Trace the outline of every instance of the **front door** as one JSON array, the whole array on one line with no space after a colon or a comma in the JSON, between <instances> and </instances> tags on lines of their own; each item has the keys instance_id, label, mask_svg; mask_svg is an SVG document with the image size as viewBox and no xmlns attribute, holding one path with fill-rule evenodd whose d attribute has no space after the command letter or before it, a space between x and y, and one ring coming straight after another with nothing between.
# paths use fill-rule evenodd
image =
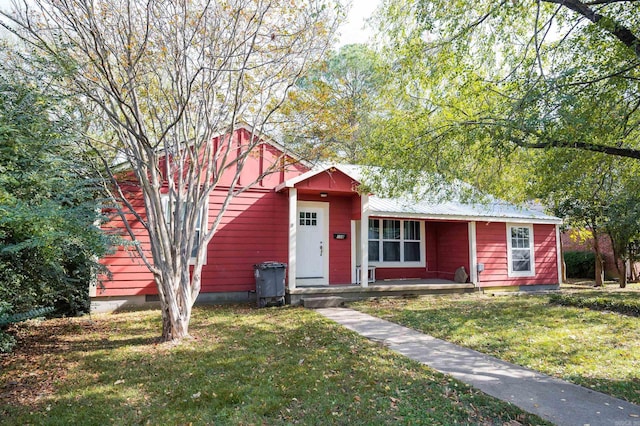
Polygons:
<instances>
[{"instance_id":1,"label":"front door","mask_svg":"<svg viewBox=\"0 0 640 426\"><path fill-rule=\"evenodd\" d=\"M320 202L299 202L297 216L296 261L296 265L297 285L328 285L328 204Z\"/></svg>"}]
</instances>

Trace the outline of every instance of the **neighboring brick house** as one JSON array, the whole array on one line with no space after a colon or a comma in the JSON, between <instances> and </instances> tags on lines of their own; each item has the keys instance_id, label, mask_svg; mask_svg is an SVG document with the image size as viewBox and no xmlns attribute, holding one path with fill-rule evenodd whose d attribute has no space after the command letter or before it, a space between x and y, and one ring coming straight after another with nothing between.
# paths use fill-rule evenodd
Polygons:
<instances>
[{"instance_id":1,"label":"neighboring brick house","mask_svg":"<svg viewBox=\"0 0 640 426\"><path fill-rule=\"evenodd\" d=\"M606 234L599 236L599 246L605 265L605 272L606 278L619 278L619 274L615 264L611 238ZM575 238L571 238L571 230L561 232L562 252L578 251L593 252L593 238L588 239L585 241L575 241ZM635 273L630 278L637 277L640 273L640 263L635 264Z\"/></svg>"}]
</instances>

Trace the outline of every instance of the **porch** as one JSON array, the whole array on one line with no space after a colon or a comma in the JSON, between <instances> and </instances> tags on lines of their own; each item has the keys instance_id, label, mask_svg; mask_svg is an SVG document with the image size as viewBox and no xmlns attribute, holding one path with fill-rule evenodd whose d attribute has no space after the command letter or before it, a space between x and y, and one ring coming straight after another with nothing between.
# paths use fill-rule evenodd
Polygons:
<instances>
[{"instance_id":1,"label":"porch","mask_svg":"<svg viewBox=\"0 0 640 426\"><path fill-rule=\"evenodd\" d=\"M460 283L443 279L404 279L400 280L379 280L364 287L354 284L342 285L316 286L298 287L286 290L287 304L302 305L306 307L315 307L338 306L345 302L380 297L415 297L423 295L453 294L460 293L470 293L476 291L474 283Z\"/></svg>"}]
</instances>

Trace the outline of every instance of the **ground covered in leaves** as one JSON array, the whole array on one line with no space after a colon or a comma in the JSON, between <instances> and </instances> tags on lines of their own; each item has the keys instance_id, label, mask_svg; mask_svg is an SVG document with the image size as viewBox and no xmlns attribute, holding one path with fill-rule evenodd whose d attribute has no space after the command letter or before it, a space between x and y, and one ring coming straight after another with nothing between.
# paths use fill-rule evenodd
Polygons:
<instances>
[{"instance_id":1,"label":"ground covered in leaves","mask_svg":"<svg viewBox=\"0 0 640 426\"><path fill-rule=\"evenodd\" d=\"M551 295L504 295L496 296L473 294L473 295L432 297L409 300L384 300L356 303L352 307L374 315L419 330L436 337L497 357L506 361L539 371L640 405L640 318L613 312L550 304ZM640 296L640 292L635 285L625 291L613 287L595 290L591 288L563 290L574 298L610 298L620 303L634 304Z\"/></svg>"},{"instance_id":2,"label":"ground covered in leaves","mask_svg":"<svg viewBox=\"0 0 640 426\"><path fill-rule=\"evenodd\" d=\"M546 424L538 418L474 390L459 382L393 353L348 331L308 310L293 308L254 309L242 307L203 307L195 310L191 328L193 339L177 345L159 343L160 317L157 311L134 312L78 318L28 322L15 327L20 345L14 353L0 357L0 416L5 424L396 424L476 424L495 425Z\"/></svg>"}]
</instances>

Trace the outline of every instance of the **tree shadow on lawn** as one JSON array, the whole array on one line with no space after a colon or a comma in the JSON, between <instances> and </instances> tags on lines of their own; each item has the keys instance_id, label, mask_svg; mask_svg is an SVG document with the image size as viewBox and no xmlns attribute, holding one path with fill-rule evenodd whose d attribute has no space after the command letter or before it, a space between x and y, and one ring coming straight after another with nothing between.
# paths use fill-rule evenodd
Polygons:
<instances>
[{"instance_id":1,"label":"tree shadow on lawn","mask_svg":"<svg viewBox=\"0 0 640 426\"><path fill-rule=\"evenodd\" d=\"M66 350L66 359L71 365L50 394L22 407L2 407L4 417L15 423L52 423L101 424L110 423L131 424L151 422L156 424L209 423L287 423L299 421L309 424L379 424L416 419L425 424L480 423L484 419L499 419L499 424L522 415L517 409L480 399L484 396L459 383L400 357L308 311L292 309L279 311L256 311L241 308L227 310L215 316L208 308L196 313L191 329L194 339L178 345L157 345L142 332L136 337L112 341L100 341L103 332L119 325L112 324L70 343ZM91 336L98 338L99 342L91 342Z\"/></svg>"},{"instance_id":2,"label":"tree shadow on lawn","mask_svg":"<svg viewBox=\"0 0 640 426\"><path fill-rule=\"evenodd\" d=\"M12 353L0 355L0 412L5 413L15 407L31 407L55 392L57 385L66 381L70 374L70 370L87 354L97 351L108 352L127 347L139 347L152 346L158 343L159 339L141 331L131 330L126 337L113 338L114 330L118 328L119 321L108 323L104 321L95 321L88 317L81 318L55 318L44 321L32 320L12 326L9 331L16 336L17 344Z\"/></svg>"}]
</instances>

